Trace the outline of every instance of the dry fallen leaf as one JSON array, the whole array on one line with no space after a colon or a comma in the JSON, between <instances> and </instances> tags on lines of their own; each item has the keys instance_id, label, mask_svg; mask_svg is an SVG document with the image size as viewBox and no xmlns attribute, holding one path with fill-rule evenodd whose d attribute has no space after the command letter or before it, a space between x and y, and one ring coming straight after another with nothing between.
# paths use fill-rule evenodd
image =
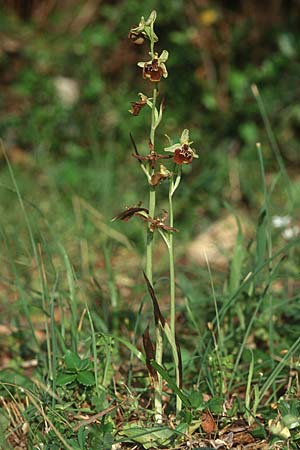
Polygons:
<instances>
[{"instance_id":1,"label":"dry fallen leaf","mask_svg":"<svg viewBox=\"0 0 300 450\"><path fill-rule=\"evenodd\" d=\"M201 416L201 427L204 432L208 433L212 433L212 432L217 430L217 426L215 421L209 410L207 410L203 412Z\"/></svg>"}]
</instances>

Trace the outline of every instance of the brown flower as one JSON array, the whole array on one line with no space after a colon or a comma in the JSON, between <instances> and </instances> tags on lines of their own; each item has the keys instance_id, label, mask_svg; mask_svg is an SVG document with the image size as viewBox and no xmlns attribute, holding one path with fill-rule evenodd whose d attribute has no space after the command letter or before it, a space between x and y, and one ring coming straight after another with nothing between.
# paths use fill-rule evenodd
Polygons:
<instances>
[{"instance_id":1,"label":"brown flower","mask_svg":"<svg viewBox=\"0 0 300 450\"><path fill-rule=\"evenodd\" d=\"M143 215L146 214L147 216L149 212L148 209L138 206L136 207L129 207L124 211L123 211L113 218L112 221L119 220L126 221L126 222L134 216L141 216L146 218L148 217Z\"/></svg>"},{"instance_id":2,"label":"brown flower","mask_svg":"<svg viewBox=\"0 0 300 450\"><path fill-rule=\"evenodd\" d=\"M153 232L157 229L161 229L165 231L176 232L180 231L179 230L173 227L171 227L165 224L166 219L168 218L168 213L164 209L162 217L153 218L149 217L141 216L143 219L150 223L150 231Z\"/></svg>"},{"instance_id":3,"label":"brown flower","mask_svg":"<svg viewBox=\"0 0 300 450\"><path fill-rule=\"evenodd\" d=\"M146 19L142 16L138 26L135 26L131 28L128 36L130 40L136 44L143 44L145 38L147 38L151 41L156 42L158 41L158 38L153 29L154 24L157 15L155 10L153 10L150 14L148 18Z\"/></svg>"},{"instance_id":4,"label":"brown flower","mask_svg":"<svg viewBox=\"0 0 300 450\"><path fill-rule=\"evenodd\" d=\"M144 43L145 39L145 38L142 32L139 32L132 30L131 29L128 35L128 38L134 43L138 45L142 45Z\"/></svg>"},{"instance_id":5,"label":"brown flower","mask_svg":"<svg viewBox=\"0 0 300 450\"><path fill-rule=\"evenodd\" d=\"M161 164L160 163L160 168L159 172L155 172L151 177L151 178L150 182L152 186L156 186L161 182L166 179L170 178L171 174L171 172L170 171L166 169L166 167Z\"/></svg>"},{"instance_id":6,"label":"brown flower","mask_svg":"<svg viewBox=\"0 0 300 450\"><path fill-rule=\"evenodd\" d=\"M152 82L159 82L163 76L165 79L168 75L168 73L165 64L168 58L168 53L165 49L159 57L157 53L155 53L150 61L146 62L138 62L138 66L143 68L143 77L150 80Z\"/></svg>"},{"instance_id":7,"label":"brown flower","mask_svg":"<svg viewBox=\"0 0 300 450\"><path fill-rule=\"evenodd\" d=\"M190 164L194 158L198 158L198 156L194 150L190 146L192 143L192 141L189 141L189 130L185 129L182 133L180 140L180 142L164 149L165 151L170 152L174 154L173 159L175 163L180 165L185 164Z\"/></svg>"},{"instance_id":8,"label":"brown flower","mask_svg":"<svg viewBox=\"0 0 300 450\"><path fill-rule=\"evenodd\" d=\"M149 162L152 169L154 169L156 164L156 161L163 159L168 159L172 158L172 155L168 155L158 154L154 149L153 145L149 139L149 143L150 153L147 155L141 155L136 152L137 153L135 153L131 155L140 161L140 162L147 161Z\"/></svg>"},{"instance_id":9,"label":"brown flower","mask_svg":"<svg viewBox=\"0 0 300 450\"><path fill-rule=\"evenodd\" d=\"M143 68L143 77L146 79L150 79L150 81L154 82L158 82L160 81L162 76L163 76L163 69L159 65L158 59L154 58L151 62L146 63Z\"/></svg>"},{"instance_id":10,"label":"brown flower","mask_svg":"<svg viewBox=\"0 0 300 450\"><path fill-rule=\"evenodd\" d=\"M190 164L192 161L194 157L194 153L192 149L187 145L189 144L183 144L183 145L175 150L173 159L176 164Z\"/></svg>"},{"instance_id":11,"label":"brown flower","mask_svg":"<svg viewBox=\"0 0 300 450\"><path fill-rule=\"evenodd\" d=\"M128 110L132 115L137 116L138 116L141 110L147 103L148 97L141 93L139 93L139 95L141 98L139 101L135 102L131 102L131 106L132 105L130 110Z\"/></svg>"}]
</instances>

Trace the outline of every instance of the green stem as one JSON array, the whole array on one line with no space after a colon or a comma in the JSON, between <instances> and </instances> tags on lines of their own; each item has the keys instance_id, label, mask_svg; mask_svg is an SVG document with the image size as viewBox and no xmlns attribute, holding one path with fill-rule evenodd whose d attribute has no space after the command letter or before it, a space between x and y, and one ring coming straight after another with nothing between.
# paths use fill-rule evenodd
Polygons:
<instances>
[{"instance_id":1,"label":"green stem","mask_svg":"<svg viewBox=\"0 0 300 450\"><path fill-rule=\"evenodd\" d=\"M146 255L146 274L151 284L153 285L153 231L150 230L150 223L147 232ZM158 374L158 380L155 389L154 401L155 415L157 423L162 423L162 415L163 411L162 406L162 376ZM150 137L151 144L154 146L155 142L156 118L156 110L157 88L156 83L153 90ZM160 365L162 365L163 349L163 339L160 327L157 325L155 329L156 343L155 361ZM149 184L149 217L153 218L155 217L156 195L155 187ZM149 166L149 173L150 179L154 172ZM153 52L153 47L151 47L151 51Z\"/></svg>"},{"instance_id":2,"label":"green stem","mask_svg":"<svg viewBox=\"0 0 300 450\"><path fill-rule=\"evenodd\" d=\"M173 236L172 231L169 236L169 248L168 246L169 254L169 265L170 287L170 323L171 335L174 342L175 342L175 316L176 312L175 295L175 272L174 259ZM170 227L174 227L173 206L173 200L172 202L173 196L170 188L169 197L169 223ZM173 186L173 180L170 184L171 189Z\"/></svg>"},{"instance_id":3,"label":"green stem","mask_svg":"<svg viewBox=\"0 0 300 450\"><path fill-rule=\"evenodd\" d=\"M156 423L162 423L163 412L162 403L162 388L163 384L162 380L162 376L157 372L157 382L155 388L154 402ZM163 338L161 329L158 323L155 328L156 347L155 354L155 359L156 363L162 365L163 351Z\"/></svg>"},{"instance_id":4,"label":"green stem","mask_svg":"<svg viewBox=\"0 0 300 450\"><path fill-rule=\"evenodd\" d=\"M172 231L169 235L168 245L167 245L169 253L169 265L170 287L170 326L172 345L171 344L172 349L174 364L175 365L176 383L177 387L180 388L181 381L180 379L179 356L176 344L176 333L175 324L176 308L175 285L175 270L174 257L173 236ZM174 227L173 200L173 196L180 182L181 174L181 167L176 166L175 173L177 169L177 173L174 174L170 182L169 195L169 223L170 227ZM179 396L177 394L176 399L176 415L178 416L181 410L182 406L182 402ZM175 174L177 176L174 183L174 178Z\"/></svg>"},{"instance_id":5,"label":"green stem","mask_svg":"<svg viewBox=\"0 0 300 450\"><path fill-rule=\"evenodd\" d=\"M153 256L152 258L153 250L153 233L150 229L150 223L147 232L146 255L146 274L151 284L153 284ZM154 147L155 135L155 114L157 94L157 89L156 84L153 90L152 110L151 118L150 141ZM155 188L149 184L149 216L154 219L155 214L156 196L156 192ZM150 173L151 168L149 168Z\"/></svg>"},{"instance_id":6,"label":"green stem","mask_svg":"<svg viewBox=\"0 0 300 450\"><path fill-rule=\"evenodd\" d=\"M147 230L146 254L146 274L151 284L153 284L153 233L150 229L150 223ZM149 217L153 218L155 214L156 197L156 193L155 188L149 185Z\"/></svg>"},{"instance_id":7,"label":"green stem","mask_svg":"<svg viewBox=\"0 0 300 450\"><path fill-rule=\"evenodd\" d=\"M175 343L175 317L176 311L175 288L175 269L174 258L173 239L173 235L171 232L169 235L169 243L168 247L169 253L169 261L170 283L170 326L172 338ZM174 174L170 182L169 193L169 222L170 228L174 226L173 201L173 196L180 182L181 176L181 166L176 165L175 169ZM175 181L174 183L174 178L176 175Z\"/></svg>"},{"instance_id":8,"label":"green stem","mask_svg":"<svg viewBox=\"0 0 300 450\"><path fill-rule=\"evenodd\" d=\"M154 146L156 123L155 125L156 120L155 116L156 106L157 93L158 93L157 85L155 84L153 91L152 106L151 123L150 138L151 142L153 145Z\"/></svg>"}]
</instances>

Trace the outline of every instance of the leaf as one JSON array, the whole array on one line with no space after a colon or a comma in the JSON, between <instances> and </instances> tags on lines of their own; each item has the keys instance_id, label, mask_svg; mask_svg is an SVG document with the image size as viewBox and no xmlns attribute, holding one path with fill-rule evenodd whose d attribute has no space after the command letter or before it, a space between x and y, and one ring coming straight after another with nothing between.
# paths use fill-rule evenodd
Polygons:
<instances>
[{"instance_id":1,"label":"leaf","mask_svg":"<svg viewBox=\"0 0 300 450\"><path fill-rule=\"evenodd\" d=\"M59 373L56 380L56 384L59 386L63 386L71 383L76 380L77 375L75 374L77 373Z\"/></svg>"},{"instance_id":2,"label":"leaf","mask_svg":"<svg viewBox=\"0 0 300 450\"><path fill-rule=\"evenodd\" d=\"M175 339L177 354L178 361L177 362L177 366L179 377L179 387L182 388L183 384L183 375L182 360L181 351L179 343L177 337Z\"/></svg>"},{"instance_id":3,"label":"leaf","mask_svg":"<svg viewBox=\"0 0 300 450\"><path fill-rule=\"evenodd\" d=\"M118 336L114 336L115 339L127 347L137 358L145 364L146 364L146 360L142 352L137 349L132 343L127 340L123 338Z\"/></svg>"},{"instance_id":4,"label":"leaf","mask_svg":"<svg viewBox=\"0 0 300 450\"><path fill-rule=\"evenodd\" d=\"M134 148L135 154L139 156L139 151L138 153L137 147L135 141L131 132L130 133L130 137L132 144Z\"/></svg>"},{"instance_id":5,"label":"leaf","mask_svg":"<svg viewBox=\"0 0 300 450\"><path fill-rule=\"evenodd\" d=\"M5 438L7 429L9 425L10 421L7 413L4 408L0 408L0 448L4 450L8 450L12 448L7 444L7 442Z\"/></svg>"},{"instance_id":6,"label":"leaf","mask_svg":"<svg viewBox=\"0 0 300 450\"><path fill-rule=\"evenodd\" d=\"M215 421L212 415L208 409L202 413L201 418L201 427L205 433L212 433L212 432L217 430L217 426Z\"/></svg>"},{"instance_id":7,"label":"leaf","mask_svg":"<svg viewBox=\"0 0 300 450\"><path fill-rule=\"evenodd\" d=\"M84 427L80 427L78 433L77 437L78 441L79 444L81 449L87 448L86 447L86 439L88 432L88 430Z\"/></svg>"},{"instance_id":8,"label":"leaf","mask_svg":"<svg viewBox=\"0 0 300 450\"><path fill-rule=\"evenodd\" d=\"M224 398L215 396L208 401L208 406L210 411L214 414L221 414L223 410L224 400Z\"/></svg>"},{"instance_id":9,"label":"leaf","mask_svg":"<svg viewBox=\"0 0 300 450\"><path fill-rule=\"evenodd\" d=\"M201 447L197 447L193 449L196 450L214 450L214 448L212 447L203 447L199 448Z\"/></svg>"},{"instance_id":10,"label":"leaf","mask_svg":"<svg viewBox=\"0 0 300 450\"><path fill-rule=\"evenodd\" d=\"M268 423L270 432L274 435L278 436L283 439L286 440L290 438L291 434L289 430L281 421L277 421L276 419L270 419Z\"/></svg>"},{"instance_id":11,"label":"leaf","mask_svg":"<svg viewBox=\"0 0 300 450\"><path fill-rule=\"evenodd\" d=\"M74 439L70 439L66 441L70 446L73 450L82 450L82 449L78 444L78 442Z\"/></svg>"},{"instance_id":12,"label":"leaf","mask_svg":"<svg viewBox=\"0 0 300 450\"><path fill-rule=\"evenodd\" d=\"M242 274L242 264L244 256L243 241L243 235L241 225L239 220L237 216L235 216L236 221L238 226L238 234L237 232L236 242L231 263L230 270L229 291L232 296L239 287Z\"/></svg>"},{"instance_id":13,"label":"leaf","mask_svg":"<svg viewBox=\"0 0 300 450\"><path fill-rule=\"evenodd\" d=\"M201 425L201 419L197 419L199 420L192 420L188 426L188 430L187 430L190 435L192 435L195 431L199 429Z\"/></svg>"},{"instance_id":14,"label":"leaf","mask_svg":"<svg viewBox=\"0 0 300 450\"><path fill-rule=\"evenodd\" d=\"M291 414L288 414L284 416L283 415L282 420L283 424L290 430L294 428L296 428L300 426L299 417L297 417Z\"/></svg>"},{"instance_id":15,"label":"leaf","mask_svg":"<svg viewBox=\"0 0 300 450\"><path fill-rule=\"evenodd\" d=\"M154 347L151 340L149 332L149 325L148 325L145 330L143 334L143 345L145 350L146 356L146 363L148 371L150 376L151 382L153 386L157 383L158 379L157 374L151 363L151 361L155 359L155 354Z\"/></svg>"},{"instance_id":16,"label":"leaf","mask_svg":"<svg viewBox=\"0 0 300 450\"><path fill-rule=\"evenodd\" d=\"M267 243L266 232L266 226L267 214L265 209L263 209L260 214L258 221L257 231L256 238L257 244L256 253L256 257L257 265L259 266L263 264L265 256L265 252Z\"/></svg>"},{"instance_id":17,"label":"leaf","mask_svg":"<svg viewBox=\"0 0 300 450\"><path fill-rule=\"evenodd\" d=\"M170 430L169 428L159 427L148 428L139 426L135 424L129 424L122 429L119 433L120 436L124 436L131 441L143 445L144 449L156 448L163 445L165 446L169 444L171 440L175 433L174 430Z\"/></svg>"},{"instance_id":18,"label":"leaf","mask_svg":"<svg viewBox=\"0 0 300 450\"><path fill-rule=\"evenodd\" d=\"M155 322L156 325L160 322L163 328L166 322L161 313L157 299L153 288L145 272L143 272L144 277L146 282L149 293L153 303L154 314Z\"/></svg>"},{"instance_id":19,"label":"leaf","mask_svg":"<svg viewBox=\"0 0 300 450\"><path fill-rule=\"evenodd\" d=\"M91 386L95 385L95 378L93 372L89 371L83 371L78 373L77 378L78 382L84 385Z\"/></svg>"},{"instance_id":20,"label":"leaf","mask_svg":"<svg viewBox=\"0 0 300 450\"><path fill-rule=\"evenodd\" d=\"M159 112L158 111L156 107L155 110L155 118L154 129L156 129L160 123L161 121L164 108L164 101L165 103L164 97L160 105Z\"/></svg>"},{"instance_id":21,"label":"leaf","mask_svg":"<svg viewBox=\"0 0 300 450\"><path fill-rule=\"evenodd\" d=\"M105 416L118 407L116 405L112 405L107 408L101 411L94 415L80 421L73 429L75 431L82 429L85 430L87 426L88 425L93 423L97 421L101 418ZM103 423L103 421L99 427L99 431L100 429L103 433L106 432L112 432L113 428L113 427L112 423Z\"/></svg>"},{"instance_id":22,"label":"leaf","mask_svg":"<svg viewBox=\"0 0 300 450\"><path fill-rule=\"evenodd\" d=\"M194 409L198 409L203 410L205 405L205 402L203 398L203 394L201 392L197 391L191 390L188 394L190 401L191 407Z\"/></svg>"},{"instance_id":23,"label":"leaf","mask_svg":"<svg viewBox=\"0 0 300 450\"><path fill-rule=\"evenodd\" d=\"M183 393L181 389L179 389L175 382L171 377L166 370L155 361L153 360L151 363L152 365L156 370L168 384L169 386L174 392L181 400L182 402L186 407L191 407L190 402L187 396Z\"/></svg>"},{"instance_id":24,"label":"leaf","mask_svg":"<svg viewBox=\"0 0 300 450\"><path fill-rule=\"evenodd\" d=\"M3 435L4 435L9 425L10 421L7 413L4 408L1 408L0 411L0 434Z\"/></svg>"},{"instance_id":25,"label":"leaf","mask_svg":"<svg viewBox=\"0 0 300 450\"><path fill-rule=\"evenodd\" d=\"M79 355L73 352L68 350L65 355L64 360L67 368L69 369L73 369L77 370L80 366L81 362Z\"/></svg>"},{"instance_id":26,"label":"leaf","mask_svg":"<svg viewBox=\"0 0 300 450\"><path fill-rule=\"evenodd\" d=\"M181 388L182 386L182 364L181 353L177 338L175 338L175 343L172 335L171 330L167 322L166 322L163 317L163 322L160 322L163 331L171 347L174 360L174 363L177 368L179 376L179 386L177 387Z\"/></svg>"},{"instance_id":27,"label":"leaf","mask_svg":"<svg viewBox=\"0 0 300 450\"><path fill-rule=\"evenodd\" d=\"M147 285L147 287L153 303L154 315L156 327L159 323L160 324L171 346L175 364L177 368L179 375L179 386L181 389L182 383L182 364L180 348L177 339L173 339L170 328L168 324L162 315L159 306L154 290L145 272L143 272L144 277ZM181 392L179 388L173 383L177 390ZM179 394L175 391L180 398L183 393Z\"/></svg>"},{"instance_id":28,"label":"leaf","mask_svg":"<svg viewBox=\"0 0 300 450\"><path fill-rule=\"evenodd\" d=\"M86 359L80 360L79 366L78 364L78 369L79 371L83 371L88 369L92 369L92 367L93 367L91 362L88 358L84 358Z\"/></svg>"}]
</instances>

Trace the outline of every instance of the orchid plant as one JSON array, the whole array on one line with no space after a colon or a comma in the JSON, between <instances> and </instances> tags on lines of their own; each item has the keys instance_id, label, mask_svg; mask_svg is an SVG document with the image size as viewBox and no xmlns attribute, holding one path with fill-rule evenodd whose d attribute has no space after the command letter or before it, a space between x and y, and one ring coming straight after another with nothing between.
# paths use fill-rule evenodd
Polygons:
<instances>
[{"instance_id":1,"label":"orchid plant","mask_svg":"<svg viewBox=\"0 0 300 450\"><path fill-rule=\"evenodd\" d=\"M142 17L138 26L132 27L129 33L129 39L135 44L141 45L148 41L150 49L148 61L136 63L142 70L142 76L150 85L152 89L150 96L138 92L139 99L131 103L130 113L137 117L146 106L151 112L148 153L140 154L132 136L130 134L134 150L133 157L139 162L140 166L146 177L149 190L148 207L135 206L127 209L116 216L113 220L117 219L127 221L133 217L138 217L147 224L146 255L146 265L144 274L148 290L153 303L155 323L155 347L152 343L148 325L143 336L143 341L146 354L146 361L154 391L154 405L156 421L161 424L163 416L162 394L163 390L161 371L154 369L161 367L163 362L163 336L165 336L170 345L174 361L176 378L176 415L180 415L181 407L181 399L178 393L182 386L182 366L179 346L176 337L175 322L176 310L175 287L175 272L173 242L173 234L178 231L174 226L173 205L174 194L180 183L181 179L182 165L189 164L198 156L196 151L192 148L188 129L184 129L178 143L173 145L169 137L169 146L164 148L164 153L157 152L155 138L157 129L161 122L165 103L162 99L158 107L159 92L157 87L161 81L169 76L166 65L169 55L168 50L163 50L160 54L154 49L159 39L154 30L154 26L157 15L154 10L146 20ZM153 233L159 233L167 246L169 258L170 290L170 326L162 316L153 286ZM161 216L156 216L156 192L162 182L169 182L169 211L163 211ZM162 162L173 161L173 168L166 168Z\"/></svg>"}]
</instances>

